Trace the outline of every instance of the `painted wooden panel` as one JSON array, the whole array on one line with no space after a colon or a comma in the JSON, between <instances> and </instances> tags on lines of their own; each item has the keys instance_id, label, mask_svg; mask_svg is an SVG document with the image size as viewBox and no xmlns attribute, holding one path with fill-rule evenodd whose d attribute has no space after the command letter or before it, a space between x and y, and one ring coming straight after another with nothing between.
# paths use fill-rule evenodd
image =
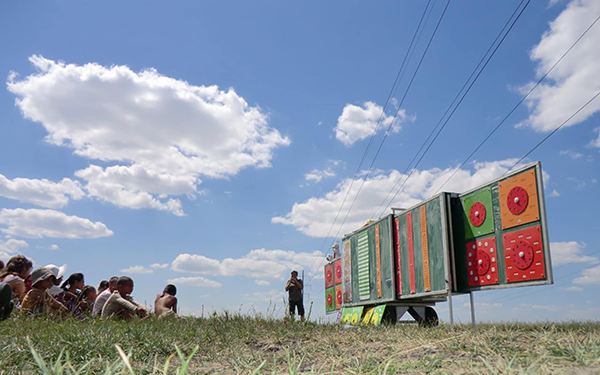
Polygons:
<instances>
[{"instance_id":1,"label":"painted wooden panel","mask_svg":"<svg viewBox=\"0 0 600 375\"><path fill-rule=\"evenodd\" d=\"M358 242L357 247L358 260L357 261L358 274L358 278L359 300L366 300L370 299L370 287L369 252L369 240L368 231L364 231L358 235L357 242Z\"/></svg>"},{"instance_id":2,"label":"painted wooden panel","mask_svg":"<svg viewBox=\"0 0 600 375\"><path fill-rule=\"evenodd\" d=\"M400 220L397 216L394 220L394 234L395 246L396 268L396 295L402 295L402 265L401 256L400 233Z\"/></svg>"},{"instance_id":3,"label":"painted wooden panel","mask_svg":"<svg viewBox=\"0 0 600 375\"><path fill-rule=\"evenodd\" d=\"M509 179L502 181L498 185L502 223L502 229L506 229L533 222L540 219L536 178L534 169L517 175Z\"/></svg>"},{"instance_id":4,"label":"painted wooden panel","mask_svg":"<svg viewBox=\"0 0 600 375\"><path fill-rule=\"evenodd\" d=\"M375 251L376 273L376 294L378 298L382 298L383 294L382 293L382 285L381 262L381 257L380 234L380 225L375 225Z\"/></svg>"},{"instance_id":5,"label":"painted wooden panel","mask_svg":"<svg viewBox=\"0 0 600 375\"><path fill-rule=\"evenodd\" d=\"M353 298L352 291L352 243L350 239L343 241L343 268L344 288L343 286L344 294L344 302L352 302Z\"/></svg>"},{"instance_id":6,"label":"painted wooden panel","mask_svg":"<svg viewBox=\"0 0 600 375\"><path fill-rule=\"evenodd\" d=\"M406 216L406 228L407 232L408 252L408 263L409 273L410 293L416 293L415 272L414 248L413 221L412 222L413 217L412 212L409 212Z\"/></svg>"},{"instance_id":7,"label":"painted wooden panel","mask_svg":"<svg viewBox=\"0 0 600 375\"><path fill-rule=\"evenodd\" d=\"M428 292L431 291L430 277L428 241L427 234L428 236L427 228L427 224L426 205L420 206L420 223L421 241L422 253L423 263L422 261L423 269L423 275L424 291Z\"/></svg>"}]
</instances>

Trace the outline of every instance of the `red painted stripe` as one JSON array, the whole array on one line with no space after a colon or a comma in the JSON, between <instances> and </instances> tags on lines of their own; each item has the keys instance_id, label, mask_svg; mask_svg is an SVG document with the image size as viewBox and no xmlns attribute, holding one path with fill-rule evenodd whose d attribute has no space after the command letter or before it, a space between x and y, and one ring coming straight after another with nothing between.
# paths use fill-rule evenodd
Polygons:
<instances>
[{"instance_id":1,"label":"red painted stripe","mask_svg":"<svg viewBox=\"0 0 600 375\"><path fill-rule=\"evenodd\" d=\"M412 212L407 213L407 234L408 246L409 266L410 288L411 295L412 294L416 293L415 278L414 259L413 236Z\"/></svg>"},{"instance_id":2,"label":"red painted stripe","mask_svg":"<svg viewBox=\"0 0 600 375\"><path fill-rule=\"evenodd\" d=\"M400 236L399 219L397 216L395 219L395 236L396 258L396 275L397 283L396 281L397 289L397 295L402 295L402 286L401 263L401 257Z\"/></svg>"}]
</instances>

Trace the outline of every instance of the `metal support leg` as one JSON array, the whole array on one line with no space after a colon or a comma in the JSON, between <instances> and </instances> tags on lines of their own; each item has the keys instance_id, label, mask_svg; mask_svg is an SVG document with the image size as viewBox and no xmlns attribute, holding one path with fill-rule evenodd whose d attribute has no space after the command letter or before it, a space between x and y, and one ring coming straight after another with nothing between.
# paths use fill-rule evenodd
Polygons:
<instances>
[{"instance_id":1,"label":"metal support leg","mask_svg":"<svg viewBox=\"0 0 600 375\"><path fill-rule=\"evenodd\" d=\"M470 299L471 315L472 325L472 329L475 330L476 330L475 313L475 309L474 302L473 293L471 290L469 293Z\"/></svg>"},{"instance_id":2,"label":"metal support leg","mask_svg":"<svg viewBox=\"0 0 600 375\"><path fill-rule=\"evenodd\" d=\"M454 328L453 327L453 310L452 297L452 293L450 289L448 292L448 297L449 315L449 321L450 329Z\"/></svg>"}]
</instances>

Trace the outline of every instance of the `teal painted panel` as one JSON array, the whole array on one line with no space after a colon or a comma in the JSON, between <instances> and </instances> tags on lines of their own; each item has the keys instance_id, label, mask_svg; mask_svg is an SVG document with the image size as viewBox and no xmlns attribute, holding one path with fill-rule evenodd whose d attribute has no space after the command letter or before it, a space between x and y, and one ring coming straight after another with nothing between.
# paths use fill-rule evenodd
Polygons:
<instances>
[{"instance_id":1,"label":"teal painted panel","mask_svg":"<svg viewBox=\"0 0 600 375\"><path fill-rule=\"evenodd\" d=\"M399 218L399 234L401 250L401 265L402 287L402 295L406 296L410 295L410 277L409 264L408 247L407 230L406 219L406 215L400 215Z\"/></svg>"},{"instance_id":2,"label":"teal painted panel","mask_svg":"<svg viewBox=\"0 0 600 375\"><path fill-rule=\"evenodd\" d=\"M442 231L442 220L441 209L441 205L446 203L440 199L430 201L426 205L427 231L429 258L430 278L431 291L447 291L446 280L446 272L444 256L444 237L446 233Z\"/></svg>"},{"instance_id":3,"label":"teal painted panel","mask_svg":"<svg viewBox=\"0 0 600 375\"><path fill-rule=\"evenodd\" d=\"M488 234L494 232L495 228L494 223L495 223L494 216L491 191L489 187L487 187L461 197L463 208L463 221L466 239L470 239ZM472 223L470 217L473 205L478 202L481 203L485 209L485 218L481 225L477 226ZM473 208L473 211L480 215L484 214Z\"/></svg>"},{"instance_id":4,"label":"teal painted panel","mask_svg":"<svg viewBox=\"0 0 600 375\"><path fill-rule=\"evenodd\" d=\"M423 274L424 276L423 263L421 231L421 224L420 211L418 207L412 210L413 226L413 242L414 254L415 288L417 294L425 292Z\"/></svg>"}]
</instances>

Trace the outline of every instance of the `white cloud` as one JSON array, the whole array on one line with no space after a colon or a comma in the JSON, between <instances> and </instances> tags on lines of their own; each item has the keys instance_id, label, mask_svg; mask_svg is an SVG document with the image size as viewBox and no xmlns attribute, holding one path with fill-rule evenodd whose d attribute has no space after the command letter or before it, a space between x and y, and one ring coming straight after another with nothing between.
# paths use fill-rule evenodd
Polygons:
<instances>
[{"instance_id":1,"label":"white cloud","mask_svg":"<svg viewBox=\"0 0 600 375\"><path fill-rule=\"evenodd\" d=\"M80 182L65 178L57 183L44 179L37 179L17 178L10 180L0 173L0 195L8 198L17 200L24 203L31 203L39 206L51 208L61 208L68 204L70 198L77 200L81 199L85 194L81 189Z\"/></svg>"},{"instance_id":2,"label":"white cloud","mask_svg":"<svg viewBox=\"0 0 600 375\"><path fill-rule=\"evenodd\" d=\"M327 178L336 176L336 174L331 167L327 167L326 169L322 170L315 169L305 175L305 176L306 181L314 181L315 183L319 183L323 178Z\"/></svg>"},{"instance_id":3,"label":"white cloud","mask_svg":"<svg viewBox=\"0 0 600 375\"><path fill-rule=\"evenodd\" d=\"M266 280L255 280L255 283L258 285L262 286L266 286L270 285L270 282Z\"/></svg>"},{"instance_id":4,"label":"white cloud","mask_svg":"<svg viewBox=\"0 0 600 375\"><path fill-rule=\"evenodd\" d=\"M515 163L516 158L492 162L478 162L473 164L474 171L452 168L441 169L435 168L413 172L401 191L392 202L391 207L399 207L408 208L432 196L447 179L456 171L454 177L443 187L443 191L463 192L488 182L502 175ZM271 222L294 226L302 233L315 237L323 237L327 235L349 187L352 186L340 215L343 218L354 199L361 184L359 180L345 179L339 183L333 191L327 193L322 197L313 197L302 203L295 203L290 211L285 216L273 217ZM344 226L338 233L343 234L348 233L360 227L373 216L392 188L396 185L394 192L390 194L386 204L407 177L394 169L391 173L375 172L366 180ZM342 220L338 219L333 232L335 234Z\"/></svg>"},{"instance_id":5,"label":"white cloud","mask_svg":"<svg viewBox=\"0 0 600 375\"><path fill-rule=\"evenodd\" d=\"M595 131L596 132L598 133L598 138L591 141L590 146L598 148L600 148L600 128L596 128Z\"/></svg>"},{"instance_id":6,"label":"white cloud","mask_svg":"<svg viewBox=\"0 0 600 375\"><path fill-rule=\"evenodd\" d=\"M52 244L50 247L51 250L58 250L59 248L59 246L55 244Z\"/></svg>"},{"instance_id":7,"label":"white cloud","mask_svg":"<svg viewBox=\"0 0 600 375\"><path fill-rule=\"evenodd\" d=\"M583 154L570 150L561 150L560 153L560 155L566 156L574 160L575 160L579 159L583 157Z\"/></svg>"},{"instance_id":8,"label":"white cloud","mask_svg":"<svg viewBox=\"0 0 600 375\"><path fill-rule=\"evenodd\" d=\"M5 261L21 249L29 247L28 243L26 241L13 239L9 239L5 241L0 241L0 259Z\"/></svg>"},{"instance_id":9,"label":"white cloud","mask_svg":"<svg viewBox=\"0 0 600 375\"><path fill-rule=\"evenodd\" d=\"M77 171L75 175L87 181L85 188L90 196L120 206L134 209L147 208L169 211L178 216L184 216L180 201L176 199L157 199L171 195L187 194L195 197L197 178L191 175L175 175L167 173L157 173L136 165L130 167L122 166L116 166L104 168L92 165L86 169Z\"/></svg>"},{"instance_id":10,"label":"white cloud","mask_svg":"<svg viewBox=\"0 0 600 375\"><path fill-rule=\"evenodd\" d=\"M46 139L49 143L74 149L75 154L89 159L117 163L104 169L94 165L75 174L87 181L86 188L89 195L122 207L159 209L182 215L181 202L170 197L185 194L193 198L201 176L224 178L238 173L241 169L249 167L269 168L274 149L291 144L290 140L268 125L268 115L258 107L252 107L232 89L223 92L216 86L195 86L183 81L160 75L157 71L150 69L137 73L125 66L106 67L93 63L82 65L60 63L33 55L30 60L39 72L18 81L13 73L8 78L8 89L17 96L16 103L26 118L42 124L48 133Z\"/></svg>"},{"instance_id":11,"label":"white cloud","mask_svg":"<svg viewBox=\"0 0 600 375\"><path fill-rule=\"evenodd\" d=\"M287 296L283 289L272 289L268 291L254 292L256 293L248 294L241 295L246 299L252 301L267 302L271 302L276 303L282 301L283 299L287 300Z\"/></svg>"},{"instance_id":12,"label":"white cloud","mask_svg":"<svg viewBox=\"0 0 600 375\"><path fill-rule=\"evenodd\" d=\"M560 197L560 193L556 190L555 189L548 195L551 197Z\"/></svg>"},{"instance_id":13,"label":"white cloud","mask_svg":"<svg viewBox=\"0 0 600 375\"><path fill-rule=\"evenodd\" d=\"M583 288L579 287L572 286L570 287L561 288L561 290L566 291L576 292L579 291L583 291Z\"/></svg>"},{"instance_id":14,"label":"white cloud","mask_svg":"<svg viewBox=\"0 0 600 375\"><path fill-rule=\"evenodd\" d=\"M177 285L181 284L185 285L203 287L209 287L214 288L219 287L222 285L216 281L210 280L200 276L195 277L185 277L170 279L168 281L169 283Z\"/></svg>"},{"instance_id":15,"label":"white cloud","mask_svg":"<svg viewBox=\"0 0 600 375\"><path fill-rule=\"evenodd\" d=\"M153 272L153 270L152 269L148 269L143 266L139 265L137 265L125 269L121 269L120 272L127 274L148 274Z\"/></svg>"},{"instance_id":16,"label":"white cloud","mask_svg":"<svg viewBox=\"0 0 600 375\"><path fill-rule=\"evenodd\" d=\"M598 257L587 256L582 254L583 250L587 245L584 243L579 243L575 241L568 242L554 242L550 243L550 247L552 259L552 265L557 266L562 264L579 263L584 263L595 264L599 262Z\"/></svg>"},{"instance_id":17,"label":"white cloud","mask_svg":"<svg viewBox=\"0 0 600 375\"><path fill-rule=\"evenodd\" d=\"M29 209L4 209L0 210L0 223L9 226L0 230L5 233L13 236L33 238L42 238L46 237L55 238L95 238L112 236L113 232L106 227L102 222L93 222L89 220L75 216L69 216L61 212L53 210Z\"/></svg>"},{"instance_id":18,"label":"white cloud","mask_svg":"<svg viewBox=\"0 0 600 375\"><path fill-rule=\"evenodd\" d=\"M324 254L319 251L308 253L280 250L257 249L240 258L226 258L221 261L196 254L179 254L171 264L173 270L179 272L226 276L245 276L261 280L268 279L284 280L292 270L306 269L309 276L322 274L321 269Z\"/></svg>"},{"instance_id":19,"label":"white cloud","mask_svg":"<svg viewBox=\"0 0 600 375\"><path fill-rule=\"evenodd\" d=\"M582 276L573 280L573 283L578 284L600 284L600 265L595 267L583 270L582 275Z\"/></svg>"},{"instance_id":20,"label":"white cloud","mask_svg":"<svg viewBox=\"0 0 600 375\"><path fill-rule=\"evenodd\" d=\"M382 114L383 108L373 102L365 102L362 107L350 104L348 104L344 107L334 130L337 139L347 146L350 146L357 141L370 137L377 127L378 122L381 117L378 131L387 129L392 123L391 132L398 132L401 128L399 124L407 120L414 120L414 117L407 118L405 109L399 110L396 120L392 115Z\"/></svg>"},{"instance_id":21,"label":"white cloud","mask_svg":"<svg viewBox=\"0 0 600 375\"><path fill-rule=\"evenodd\" d=\"M540 132L549 132L558 126L600 90L600 49L596 47L600 42L600 28L596 24L586 35L554 69L547 77L548 83L542 84L535 89L528 99L528 105L531 111L530 117L521 124L529 126ZM572 0L566 8L555 20L550 23L550 29L542 35L540 43L534 47L531 53L531 59L538 63L536 71L537 77L541 77L576 40L593 21L600 12L600 3L596 0ZM572 126L585 120L600 110L600 100L596 100L591 103L570 121L566 126ZM533 82L520 89L525 92L529 90Z\"/></svg>"},{"instance_id":22,"label":"white cloud","mask_svg":"<svg viewBox=\"0 0 600 375\"><path fill-rule=\"evenodd\" d=\"M156 263L154 263L149 266L153 269L165 269L169 267L169 265L168 263L162 264Z\"/></svg>"}]
</instances>

